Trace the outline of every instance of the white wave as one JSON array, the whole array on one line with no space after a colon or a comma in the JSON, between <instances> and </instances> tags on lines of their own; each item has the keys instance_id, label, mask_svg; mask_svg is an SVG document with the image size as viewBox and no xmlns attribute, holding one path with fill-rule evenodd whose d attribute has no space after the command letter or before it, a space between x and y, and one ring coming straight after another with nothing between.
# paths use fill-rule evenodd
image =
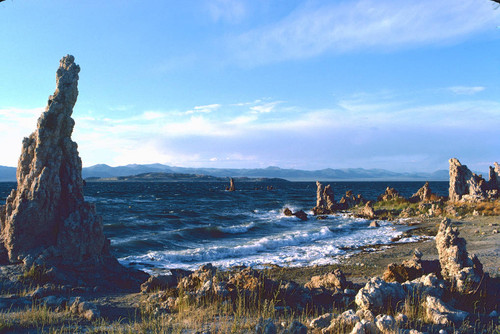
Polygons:
<instances>
[{"instance_id":1,"label":"white wave","mask_svg":"<svg viewBox=\"0 0 500 334\"><path fill-rule=\"evenodd\" d=\"M255 227L255 223L254 222L250 222L250 223L243 225L236 225L225 227L218 227L218 230L224 233L232 234L236 234L245 233L247 232L254 227Z\"/></svg>"}]
</instances>

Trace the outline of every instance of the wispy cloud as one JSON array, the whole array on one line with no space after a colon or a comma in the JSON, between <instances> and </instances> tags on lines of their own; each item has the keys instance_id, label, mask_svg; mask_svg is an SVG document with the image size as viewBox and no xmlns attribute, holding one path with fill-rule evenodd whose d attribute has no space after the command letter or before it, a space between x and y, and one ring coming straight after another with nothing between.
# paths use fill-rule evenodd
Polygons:
<instances>
[{"instance_id":1,"label":"wispy cloud","mask_svg":"<svg viewBox=\"0 0 500 334\"><path fill-rule=\"evenodd\" d=\"M208 11L214 21L225 21L231 23L238 23L246 17L247 11L247 6L243 1L239 0L209 0L207 4Z\"/></svg>"},{"instance_id":2,"label":"wispy cloud","mask_svg":"<svg viewBox=\"0 0 500 334\"><path fill-rule=\"evenodd\" d=\"M465 0L458 2L454 0L422 0L418 1L402 0L358 0L334 3L327 1L314 2L297 8L286 17L276 23L254 29L231 39L230 44L242 63L256 65L286 60L302 59L316 56L326 53L340 53L354 50L367 49L385 50L453 41L484 30L496 26L500 12L494 10L488 1Z\"/></svg>"},{"instance_id":3,"label":"wispy cloud","mask_svg":"<svg viewBox=\"0 0 500 334\"><path fill-rule=\"evenodd\" d=\"M222 106L219 104L209 104L211 105L196 106L192 109L187 111L186 112L187 115L197 113L210 113L220 108Z\"/></svg>"},{"instance_id":4,"label":"wispy cloud","mask_svg":"<svg viewBox=\"0 0 500 334\"><path fill-rule=\"evenodd\" d=\"M460 95L473 95L480 92L485 90L485 87L479 86L452 86L454 87L449 87L448 90L455 94Z\"/></svg>"}]
</instances>

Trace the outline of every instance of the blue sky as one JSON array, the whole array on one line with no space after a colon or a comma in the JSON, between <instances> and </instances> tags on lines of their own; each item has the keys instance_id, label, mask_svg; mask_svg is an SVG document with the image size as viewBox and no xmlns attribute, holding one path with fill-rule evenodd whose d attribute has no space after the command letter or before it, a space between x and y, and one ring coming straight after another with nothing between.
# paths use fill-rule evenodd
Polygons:
<instances>
[{"instance_id":1,"label":"blue sky","mask_svg":"<svg viewBox=\"0 0 500 334\"><path fill-rule=\"evenodd\" d=\"M449 157L456 157L473 169L483 171L494 161L500 161L500 7L488 0L436 0L263 1L259 0L119 1L6 0L0 4L0 138L2 144L0 165L16 166L23 138L33 131L38 117L55 87L55 73L61 56L72 53L81 67L79 87L80 93L73 115L76 121L73 138L78 144L84 167L96 164L161 163L178 166L247 168L274 166L305 169L359 167L388 169L398 171L431 171L447 168Z\"/></svg>"}]
</instances>

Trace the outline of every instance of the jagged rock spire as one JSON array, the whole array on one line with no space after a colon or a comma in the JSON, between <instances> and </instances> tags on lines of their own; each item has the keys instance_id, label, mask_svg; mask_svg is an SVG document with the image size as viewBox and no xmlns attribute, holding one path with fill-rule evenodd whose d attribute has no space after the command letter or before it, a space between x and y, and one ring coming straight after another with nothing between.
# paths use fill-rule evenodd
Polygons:
<instances>
[{"instance_id":1,"label":"jagged rock spire","mask_svg":"<svg viewBox=\"0 0 500 334\"><path fill-rule=\"evenodd\" d=\"M11 262L17 262L28 258L39 261L56 260L66 264L89 263L98 263L107 252L107 241L103 235L102 219L96 214L94 205L85 202L83 195L82 164L77 149L77 144L70 139L75 122L71 117L78 94L78 83L80 68L74 61L74 56L68 55L61 59L56 75L56 90L49 98L47 107L38 120L37 128L28 138L24 138L17 170L17 189L12 191L0 213L2 231L1 236Z\"/></svg>"}]
</instances>

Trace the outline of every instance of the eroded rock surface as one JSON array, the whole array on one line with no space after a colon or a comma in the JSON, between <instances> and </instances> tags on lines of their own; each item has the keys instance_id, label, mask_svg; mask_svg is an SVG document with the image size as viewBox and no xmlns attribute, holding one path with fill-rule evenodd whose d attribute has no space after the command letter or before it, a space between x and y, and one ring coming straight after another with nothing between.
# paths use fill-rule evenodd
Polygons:
<instances>
[{"instance_id":1,"label":"eroded rock surface","mask_svg":"<svg viewBox=\"0 0 500 334\"><path fill-rule=\"evenodd\" d=\"M422 188L421 188L414 194L409 198L409 201L413 203L430 201L432 199L433 195L429 185L429 182L426 182Z\"/></svg>"},{"instance_id":2,"label":"eroded rock surface","mask_svg":"<svg viewBox=\"0 0 500 334\"><path fill-rule=\"evenodd\" d=\"M449 219L445 219L441 222L436 239L436 245L439 256L441 268L441 274L443 278L452 282L460 293L468 293L476 289L480 283L483 275L482 265L475 256L469 256L466 249L466 243L465 239L459 237L459 232L457 228L453 227Z\"/></svg>"},{"instance_id":3,"label":"eroded rock surface","mask_svg":"<svg viewBox=\"0 0 500 334\"><path fill-rule=\"evenodd\" d=\"M107 252L108 241L104 237L101 217L96 214L94 205L84 201L81 171L82 165L77 149L77 144L70 139L75 122L71 117L78 94L78 75L80 68L74 61L74 56L67 55L61 59L56 75L57 90L49 98L47 107L38 120L37 129L27 138L23 139L22 150L17 169L17 189L12 191L6 200L5 215L1 217L2 223L2 236L10 262L17 262L29 257L36 259L41 256L45 258L58 258L65 263L72 264L86 262L98 263Z\"/></svg>"},{"instance_id":4,"label":"eroded rock surface","mask_svg":"<svg viewBox=\"0 0 500 334\"><path fill-rule=\"evenodd\" d=\"M487 196L486 191L487 185L485 181L481 176L477 175L469 170L466 165L462 165L458 159L454 158L449 160L449 173L450 177L449 194L449 200L454 202L456 201L465 200L476 201L485 199Z\"/></svg>"},{"instance_id":5,"label":"eroded rock surface","mask_svg":"<svg viewBox=\"0 0 500 334\"><path fill-rule=\"evenodd\" d=\"M402 197L396 189L389 187L387 187L384 193L378 196L377 201L388 201L402 198Z\"/></svg>"},{"instance_id":6,"label":"eroded rock surface","mask_svg":"<svg viewBox=\"0 0 500 334\"><path fill-rule=\"evenodd\" d=\"M324 186L318 181L316 182L317 188L317 198L316 205L313 209L314 215L323 214L329 214L335 212L337 208L336 203L334 198L334 194L333 190L330 185Z\"/></svg>"}]
</instances>

